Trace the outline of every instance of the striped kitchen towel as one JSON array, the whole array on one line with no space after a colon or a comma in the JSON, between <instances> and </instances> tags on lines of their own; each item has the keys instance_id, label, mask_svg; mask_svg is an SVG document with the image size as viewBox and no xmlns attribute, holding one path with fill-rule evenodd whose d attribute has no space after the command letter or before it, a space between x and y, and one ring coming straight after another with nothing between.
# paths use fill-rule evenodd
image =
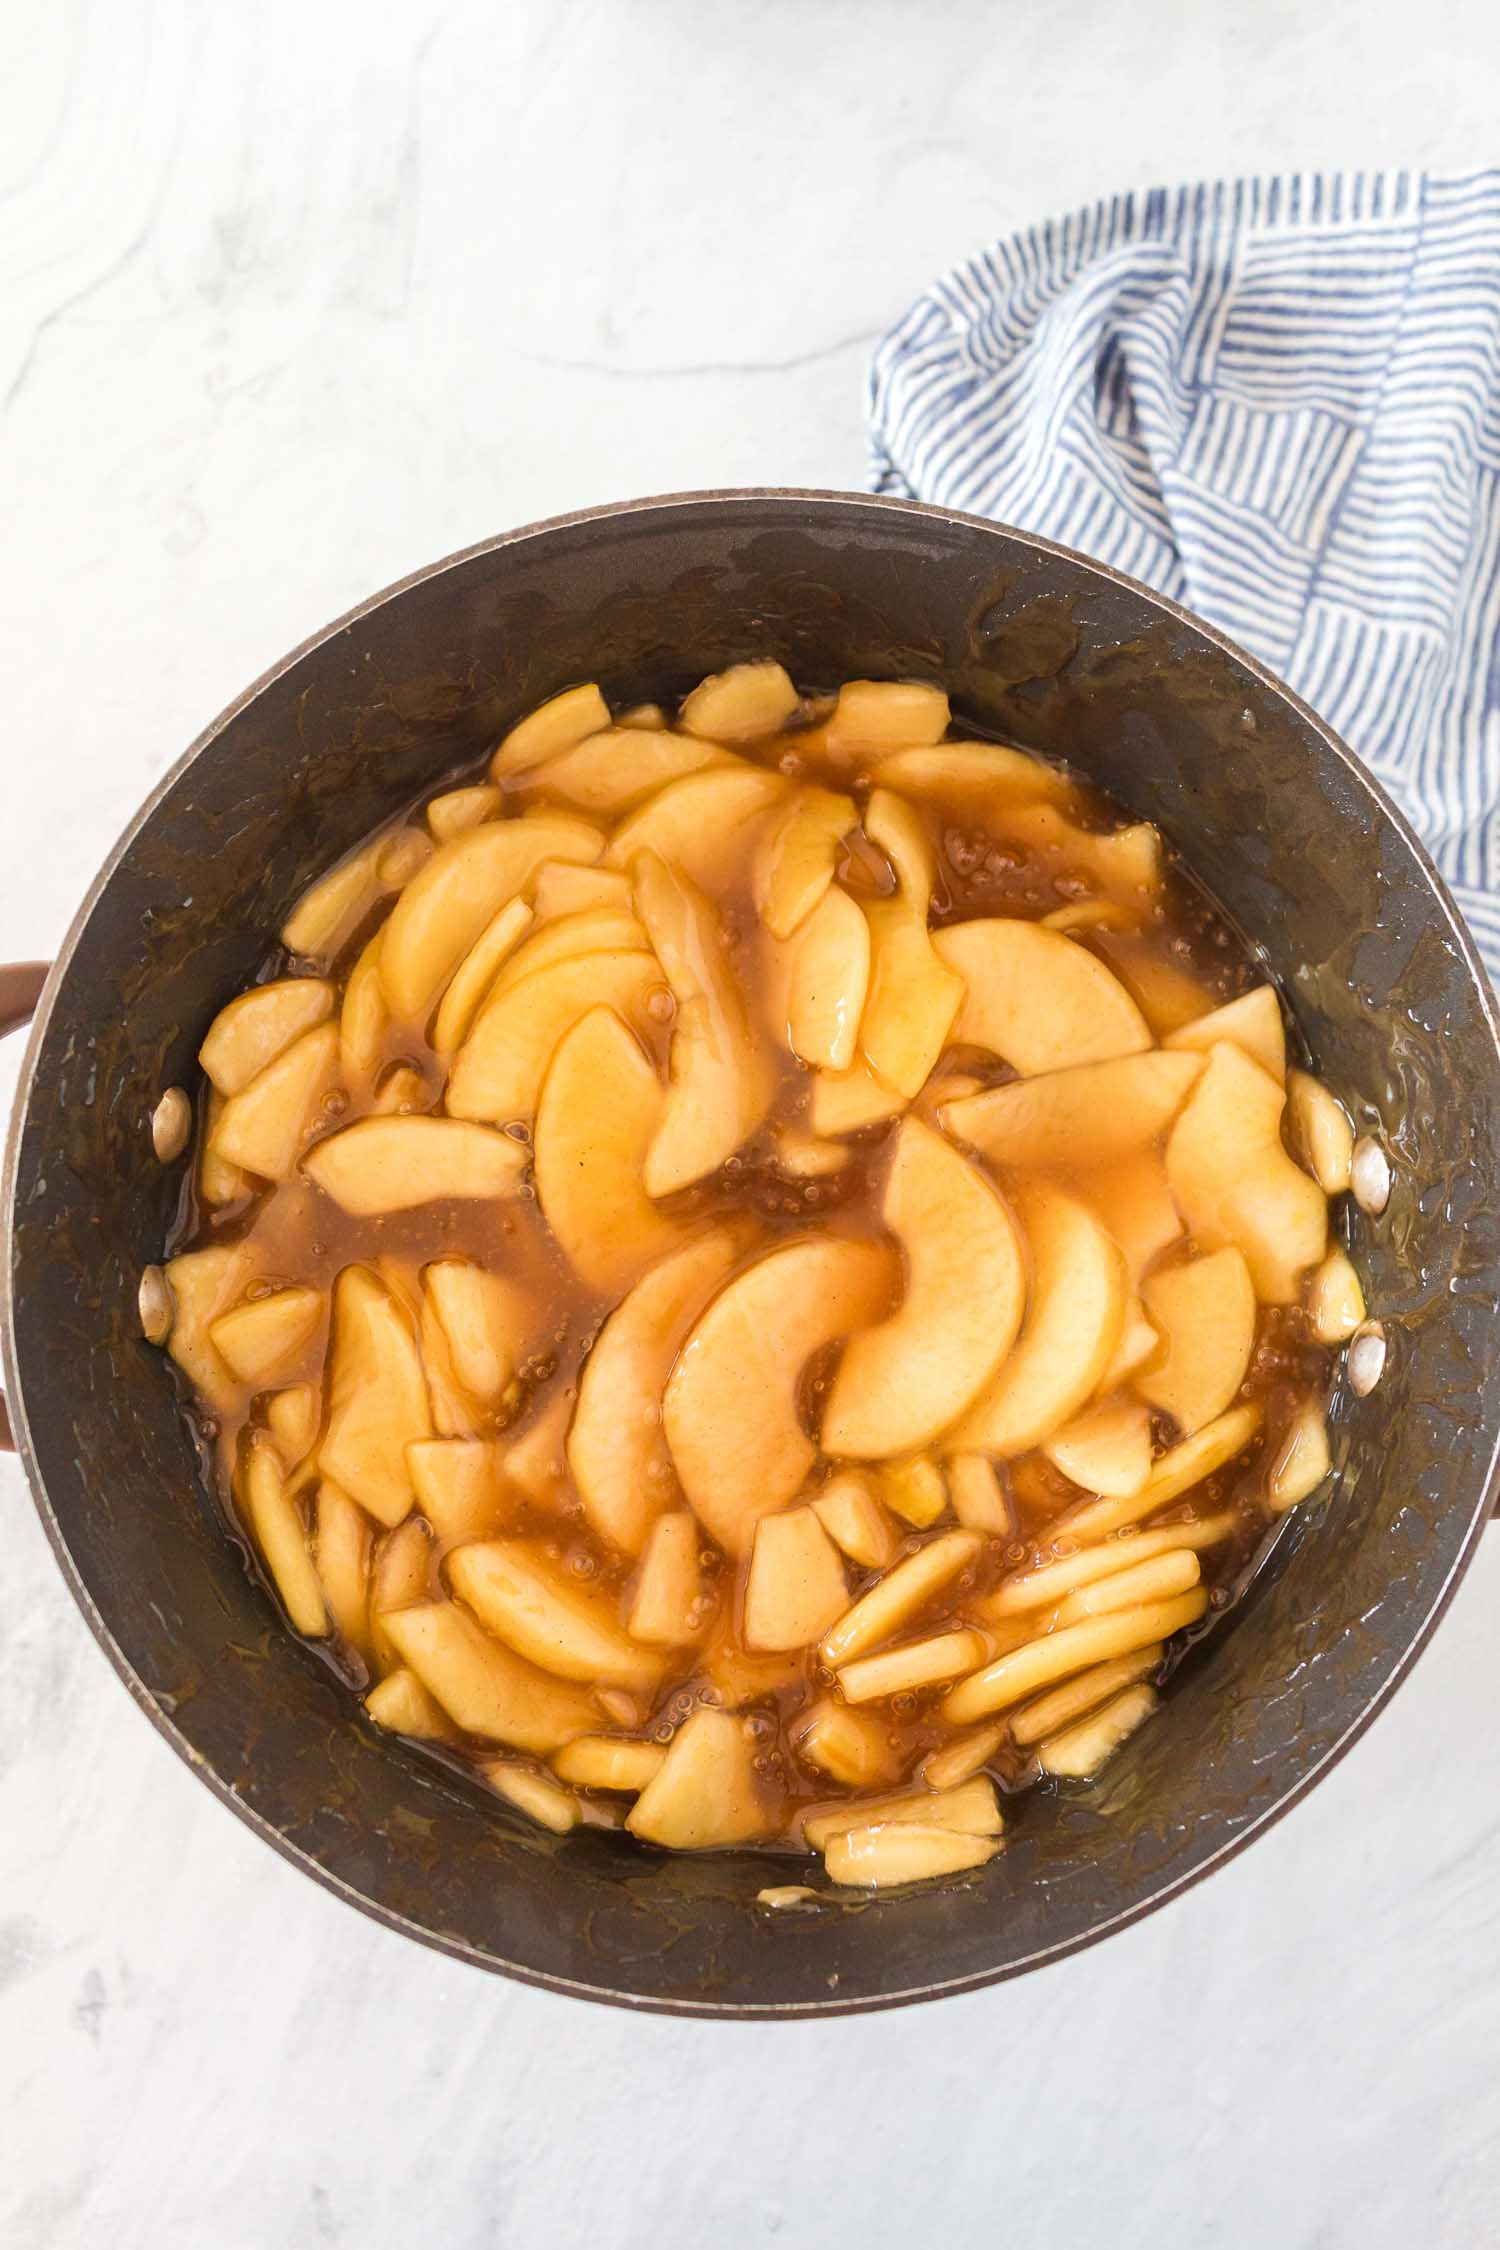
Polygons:
<instances>
[{"instance_id":1,"label":"striped kitchen towel","mask_svg":"<svg viewBox=\"0 0 1500 2250\"><path fill-rule=\"evenodd\" d=\"M1335 727L1395 795L1447 878L1495 975L1500 978L1500 171L1458 179L1402 173L1288 176L1123 196L1005 239L940 279L877 346L868 386L875 488L992 516L1089 552L1178 599L1258 654Z\"/></svg>"}]
</instances>

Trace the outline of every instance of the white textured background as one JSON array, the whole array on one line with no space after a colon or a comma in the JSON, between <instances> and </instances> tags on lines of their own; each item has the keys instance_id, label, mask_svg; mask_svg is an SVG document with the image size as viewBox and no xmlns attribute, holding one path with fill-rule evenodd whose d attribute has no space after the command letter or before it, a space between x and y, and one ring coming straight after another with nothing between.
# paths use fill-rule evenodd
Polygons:
<instances>
[{"instance_id":1,"label":"white textured background","mask_svg":"<svg viewBox=\"0 0 1500 2250\"><path fill-rule=\"evenodd\" d=\"M305 632L401 571L503 526L591 501L700 483L861 481L860 381L869 339L944 264L999 230L1120 186L1299 164L1471 165L1493 159L1500 22L1492 0L1134 0L486 0L476 5L0 0L0 765L4 806L0 957L46 952L106 847L155 776L229 696ZM1397 1705L1306 1806L1228 1871L1107 1947L1009 1988L883 2019L738 2029L631 2018L503 1986L366 1925L287 1868L219 1809L132 1709L70 1607L13 1464L0 1465L0 2242L6 2250L280 2250L548 2244L549 2250L1011 2244L1084 2250L1477 2250L1500 2234L1500 1530Z\"/></svg>"}]
</instances>

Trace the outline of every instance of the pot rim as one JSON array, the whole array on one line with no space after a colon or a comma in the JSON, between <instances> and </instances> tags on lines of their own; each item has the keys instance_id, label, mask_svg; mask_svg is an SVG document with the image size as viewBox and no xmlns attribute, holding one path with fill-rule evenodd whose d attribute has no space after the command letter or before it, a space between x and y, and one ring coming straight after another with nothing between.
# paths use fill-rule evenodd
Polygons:
<instances>
[{"instance_id":1,"label":"pot rim","mask_svg":"<svg viewBox=\"0 0 1500 2250\"><path fill-rule=\"evenodd\" d=\"M876 2012L983 1989L1081 1952L1145 1917L1217 1871L1288 1813L1352 1748L1410 1673L1451 1602L1500 1496L1500 1426L1496 1430L1474 1510L1433 1601L1357 1714L1319 1759L1252 1821L1194 1866L1091 1928L1005 1965L877 1996L763 2004L666 2000L537 1971L421 1925L364 1894L285 1836L207 1762L136 1673L75 1565L41 1478L19 1377L11 1260L0 1261L0 1361L16 1448L49 1545L86 1623L128 1692L165 1741L215 1797L293 1866L378 1923L442 1954L538 1988L644 2013L729 2021L792 2020ZM223 731L270 686L320 646L411 590L479 557L555 533L657 511L765 503L898 514L1008 537L1133 593L1235 661L1314 731L1397 833L1427 878L1453 945L1475 985L1500 1072L1500 1011L1475 943L1431 857L1379 780L1317 713L1255 656L1190 610L1107 563L1008 523L943 506L854 490L755 486L677 492L597 505L537 520L454 551L378 589L299 642L224 707L159 779L109 851L69 923L40 998L21 1062L0 1179L0 1223L11 1233L23 1124L53 1009L84 928L117 869L170 790Z\"/></svg>"}]
</instances>

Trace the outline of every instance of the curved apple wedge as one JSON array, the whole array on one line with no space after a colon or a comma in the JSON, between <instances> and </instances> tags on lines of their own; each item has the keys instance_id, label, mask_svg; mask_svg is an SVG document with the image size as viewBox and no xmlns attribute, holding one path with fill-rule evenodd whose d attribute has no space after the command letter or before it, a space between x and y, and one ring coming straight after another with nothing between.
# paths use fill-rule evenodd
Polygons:
<instances>
[{"instance_id":1,"label":"curved apple wedge","mask_svg":"<svg viewBox=\"0 0 1500 2250\"><path fill-rule=\"evenodd\" d=\"M1062 1473L1086 1491L1110 1498L1131 1498L1145 1487L1152 1466L1152 1438L1149 1416L1144 1404L1119 1398L1090 1408L1055 1432L1043 1448L1047 1457Z\"/></svg>"},{"instance_id":2,"label":"curved apple wedge","mask_svg":"<svg viewBox=\"0 0 1500 2250\"><path fill-rule=\"evenodd\" d=\"M333 1012L335 988L323 979L293 976L248 989L219 1011L199 1050L199 1061L213 1086L226 1098L237 1094L303 1033L316 1027Z\"/></svg>"},{"instance_id":3,"label":"curved apple wedge","mask_svg":"<svg viewBox=\"0 0 1500 2250\"><path fill-rule=\"evenodd\" d=\"M839 687L836 704L826 729L830 748L840 753L867 752L879 755L901 746L933 745L940 741L949 724L949 702L946 690L927 683L910 681L849 680Z\"/></svg>"},{"instance_id":4,"label":"curved apple wedge","mask_svg":"<svg viewBox=\"0 0 1500 2250\"><path fill-rule=\"evenodd\" d=\"M527 1663L493 1640L465 1610L449 1600L417 1602L382 1614L381 1625L398 1654L441 1708L464 1732L543 1756L576 1737L598 1731L599 1710L590 1694Z\"/></svg>"},{"instance_id":5,"label":"curved apple wedge","mask_svg":"<svg viewBox=\"0 0 1500 2250\"><path fill-rule=\"evenodd\" d=\"M827 889L792 942L788 967L786 1023L787 1044L806 1063L838 1072L852 1068L869 981L871 946L869 923L857 904L839 885Z\"/></svg>"},{"instance_id":6,"label":"curved apple wedge","mask_svg":"<svg viewBox=\"0 0 1500 2250\"><path fill-rule=\"evenodd\" d=\"M428 1393L415 1335L405 1311L373 1272L353 1265L340 1272L333 1294L333 1332L328 1421L319 1454L319 1470L389 1529L404 1520L413 1505L414 1493L406 1451L409 1443L433 1436Z\"/></svg>"},{"instance_id":7,"label":"curved apple wedge","mask_svg":"<svg viewBox=\"0 0 1500 2250\"><path fill-rule=\"evenodd\" d=\"M1007 1209L987 1180L930 1127L911 1116L899 1128L884 1191L881 1215L904 1252L907 1290L892 1318L850 1339L832 1388L821 1431L824 1450L836 1456L877 1460L924 1448L965 1411L1009 1351L1020 1327L1027 1292L1023 1249Z\"/></svg>"},{"instance_id":8,"label":"curved apple wedge","mask_svg":"<svg viewBox=\"0 0 1500 2250\"><path fill-rule=\"evenodd\" d=\"M900 1114L907 1107L905 1096L883 1085L862 1060L848 1071L836 1073L816 1072L813 1077L808 1120L813 1133L820 1137L836 1137L866 1129Z\"/></svg>"},{"instance_id":9,"label":"curved apple wedge","mask_svg":"<svg viewBox=\"0 0 1500 2250\"><path fill-rule=\"evenodd\" d=\"M653 1066L631 1031L610 1008L591 1009L558 1043L542 1087L533 1136L536 1188L543 1215L572 1267L591 1291L617 1298L650 1266L682 1243L682 1228L664 1217L643 1188L644 1162L662 1116L666 1096Z\"/></svg>"},{"instance_id":10,"label":"curved apple wedge","mask_svg":"<svg viewBox=\"0 0 1500 2250\"><path fill-rule=\"evenodd\" d=\"M1151 1051L990 1088L947 1103L940 1112L940 1124L996 1163L1024 1167L1112 1165L1155 1142L1179 1112L1202 1068L1199 1057Z\"/></svg>"},{"instance_id":11,"label":"curved apple wedge","mask_svg":"<svg viewBox=\"0 0 1500 2250\"><path fill-rule=\"evenodd\" d=\"M630 1832L643 1840L678 1850L706 1849L751 1842L775 1832L780 1814L758 1768L758 1743L745 1721L721 1710L699 1709L673 1736L663 1763L643 1789L625 1823Z\"/></svg>"},{"instance_id":12,"label":"curved apple wedge","mask_svg":"<svg viewBox=\"0 0 1500 2250\"><path fill-rule=\"evenodd\" d=\"M745 1245L740 1230L725 1226L684 1245L642 1277L606 1321L582 1369L566 1453L589 1521L600 1537L632 1556L640 1553L656 1516L675 1497L674 1473L661 1426L661 1401L681 1343L711 1293L723 1282Z\"/></svg>"},{"instance_id":13,"label":"curved apple wedge","mask_svg":"<svg viewBox=\"0 0 1500 2250\"><path fill-rule=\"evenodd\" d=\"M1286 1037L1280 1002L1274 987L1264 984L1235 1000L1188 1021L1166 1034L1162 1045L1173 1050L1206 1051L1221 1040L1236 1045L1278 1081L1286 1078Z\"/></svg>"},{"instance_id":14,"label":"curved apple wedge","mask_svg":"<svg viewBox=\"0 0 1500 2250\"><path fill-rule=\"evenodd\" d=\"M1068 936L1025 920L992 917L950 926L933 940L940 958L966 984L966 997L951 1035L957 1043L989 1050L1026 1078L1141 1052L1153 1046L1149 1026L1124 986L1096 956Z\"/></svg>"},{"instance_id":15,"label":"curved apple wedge","mask_svg":"<svg viewBox=\"0 0 1500 2250\"><path fill-rule=\"evenodd\" d=\"M664 1663L660 1653L632 1641L618 1621L612 1600L569 1579L540 1542L518 1539L470 1542L451 1551L446 1567L454 1591L475 1613L483 1625L517 1654L544 1671L563 1678L651 1693L658 1683Z\"/></svg>"},{"instance_id":16,"label":"curved apple wedge","mask_svg":"<svg viewBox=\"0 0 1500 2250\"><path fill-rule=\"evenodd\" d=\"M1303 1273L1325 1255L1328 1205L1320 1188L1288 1156L1279 1136L1285 1089L1236 1045L1222 1041L1211 1050L1200 1079L1170 1134L1165 1155L1169 1182L1196 1241L1205 1251L1234 1246L1244 1253L1258 1298L1271 1304L1295 1301Z\"/></svg>"},{"instance_id":17,"label":"curved apple wedge","mask_svg":"<svg viewBox=\"0 0 1500 2250\"><path fill-rule=\"evenodd\" d=\"M323 1100L336 1086L340 1063L338 1030L334 1024L326 1021L297 1038L224 1103L211 1130L207 1153L260 1178L281 1181L291 1176L303 1144L318 1117Z\"/></svg>"},{"instance_id":18,"label":"curved apple wedge","mask_svg":"<svg viewBox=\"0 0 1500 2250\"><path fill-rule=\"evenodd\" d=\"M1038 1182L1016 1201L1018 1213L1031 1255L1032 1275L1030 1299L1019 1339L993 1382L950 1440L953 1449L1010 1457L1042 1444L1091 1399L1119 1338L1127 1297L1125 1264L1099 1219L1080 1201L1057 1186Z\"/></svg>"},{"instance_id":19,"label":"curved apple wedge","mask_svg":"<svg viewBox=\"0 0 1500 2250\"><path fill-rule=\"evenodd\" d=\"M995 831L1063 871L1081 874L1111 898L1136 908L1145 903L1160 883L1162 856L1160 832L1150 823L1138 822L1104 833L1081 829L1054 805L1037 803L996 808L990 824Z\"/></svg>"},{"instance_id":20,"label":"curved apple wedge","mask_svg":"<svg viewBox=\"0 0 1500 2250\"><path fill-rule=\"evenodd\" d=\"M640 1033L650 1026L652 995L667 996L662 971L650 954L593 952L565 957L507 987L485 1004L450 1069L446 1100L452 1116L501 1124L528 1119L534 1114L547 1067L562 1037L594 1006L610 1007Z\"/></svg>"},{"instance_id":21,"label":"curved apple wedge","mask_svg":"<svg viewBox=\"0 0 1500 2250\"><path fill-rule=\"evenodd\" d=\"M541 798L558 801L584 813L613 817L630 811L667 784L712 765L724 763L729 754L712 741L665 731L614 727L590 736L525 773L524 787Z\"/></svg>"},{"instance_id":22,"label":"curved apple wedge","mask_svg":"<svg viewBox=\"0 0 1500 2250\"><path fill-rule=\"evenodd\" d=\"M794 1497L817 1456L799 1421L797 1392L803 1369L813 1353L876 1320L888 1305L898 1277L895 1256L885 1245L831 1236L812 1236L772 1251L724 1288L692 1330L665 1390L663 1418L667 1441L686 1496L708 1532L733 1555L745 1551L758 1519L778 1511Z\"/></svg>"},{"instance_id":23,"label":"curved apple wedge","mask_svg":"<svg viewBox=\"0 0 1500 2250\"><path fill-rule=\"evenodd\" d=\"M866 907L871 937L871 964L868 995L860 1027L859 1046L873 1073L908 1100L920 1091L949 1039L965 998L962 977L945 964L927 927L936 868L932 844L918 816L902 798L879 787L871 793L864 820L866 835L890 859L897 881L896 896L877 900Z\"/></svg>"},{"instance_id":24,"label":"curved apple wedge","mask_svg":"<svg viewBox=\"0 0 1500 2250\"><path fill-rule=\"evenodd\" d=\"M1250 1270L1241 1252L1231 1247L1154 1274L1141 1285L1144 1308L1164 1341L1165 1351L1133 1379L1142 1398L1171 1416L1185 1438L1216 1418L1230 1405L1244 1382L1254 1344L1257 1306Z\"/></svg>"},{"instance_id":25,"label":"curved apple wedge","mask_svg":"<svg viewBox=\"0 0 1500 2250\"><path fill-rule=\"evenodd\" d=\"M523 1146L483 1125L425 1114L367 1117L317 1143L302 1161L306 1175L344 1211L360 1218L413 1209L435 1201L501 1198L517 1194L528 1155Z\"/></svg>"},{"instance_id":26,"label":"curved apple wedge","mask_svg":"<svg viewBox=\"0 0 1500 2250\"><path fill-rule=\"evenodd\" d=\"M743 741L780 730L800 706L798 690L783 666L773 659L757 659L734 665L720 673L707 676L683 699L678 721L688 735L726 741Z\"/></svg>"},{"instance_id":27,"label":"curved apple wedge","mask_svg":"<svg viewBox=\"0 0 1500 2250\"><path fill-rule=\"evenodd\" d=\"M610 726L609 709L597 684L590 682L567 689L540 704L509 730L492 757L490 771L498 778L526 770L558 754L579 741Z\"/></svg>"},{"instance_id":28,"label":"curved apple wedge","mask_svg":"<svg viewBox=\"0 0 1500 2250\"><path fill-rule=\"evenodd\" d=\"M986 812L1000 805L1069 798L1072 793L1067 777L1035 756L1009 745L967 740L897 750L880 761L879 776L882 787L954 809L983 822Z\"/></svg>"},{"instance_id":29,"label":"curved apple wedge","mask_svg":"<svg viewBox=\"0 0 1500 2250\"><path fill-rule=\"evenodd\" d=\"M686 776L660 790L617 828L604 855L607 867L630 870L640 853L651 851L710 895L719 895L744 867L747 849L761 820L785 799L789 786L785 778L741 760Z\"/></svg>"},{"instance_id":30,"label":"curved apple wedge","mask_svg":"<svg viewBox=\"0 0 1500 2250\"><path fill-rule=\"evenodd\" d=\"M788 939L814 909L831 883L839 861L844 838L858 825L858 809L850 797L815 786L799 788L782 816L771 826L757 853L753 889L763 921L774 938Z\"/></svg>"}]
</instances>

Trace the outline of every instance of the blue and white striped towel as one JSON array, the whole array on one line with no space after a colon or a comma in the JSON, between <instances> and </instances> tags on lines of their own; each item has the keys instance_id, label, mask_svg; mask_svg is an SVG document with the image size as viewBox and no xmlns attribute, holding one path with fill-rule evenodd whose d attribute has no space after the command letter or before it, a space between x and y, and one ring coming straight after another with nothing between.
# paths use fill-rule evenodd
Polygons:
<instances>
[{"instance_id":1,"label":"blue and white striped towel","mask_svg":"<svg viewBox=\"0 0 1500 2250\"><path fill-rule=\"evenodd\" d=\"M1120 197L1004 240L942 278L877 346L868 391L875 488L994 516L1092 553L1183 602L1260 655L1342 734L1398 799L1445 874L1495 975L1500 976L1500 172L1455 180L1403 173L1272 178Z\"/></svg>"}]
</instances>

